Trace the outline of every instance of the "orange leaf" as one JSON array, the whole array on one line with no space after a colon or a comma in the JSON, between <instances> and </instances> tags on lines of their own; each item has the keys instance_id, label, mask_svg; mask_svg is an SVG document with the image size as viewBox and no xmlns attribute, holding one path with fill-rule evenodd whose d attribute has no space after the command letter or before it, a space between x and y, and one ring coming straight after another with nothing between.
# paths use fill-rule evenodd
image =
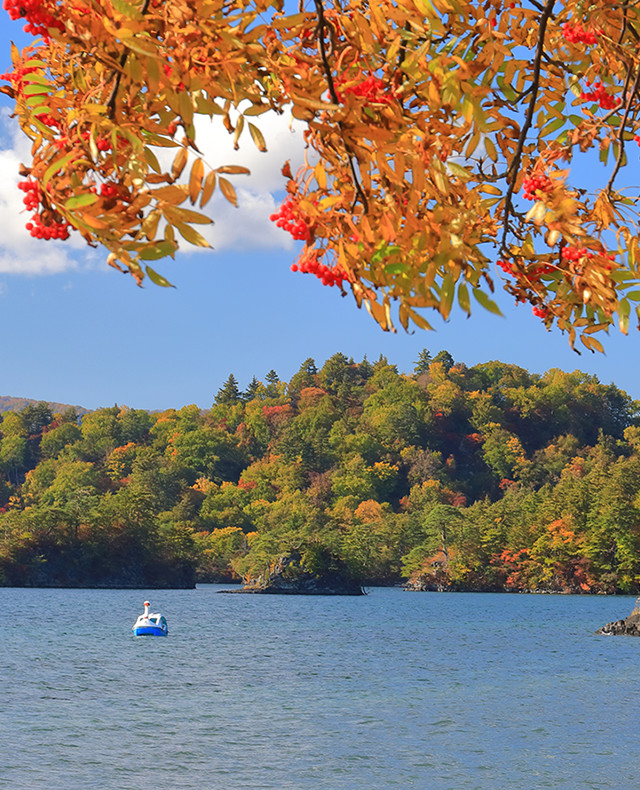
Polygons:
<instances>
[{"instance_id":1,"label":"orange leaf","mask_svg":"<svg viewBox=\"0 0 640 790\"><path fill-rule=\"evenodd\" d=\"M173 178L176 179L178 178L184 169L187 163L188 157L188 152L186 148L181 148L174 159L171 170Z\"/></svg>"},{"instance_id":2,"label":"orange leaf","mask_svg":"<svg viewBox=\"0 0 640 790\"><path fill-rule=\"evenodd\" d=\"M191 202L195 203L200 192L204 174L204 164L201 158L197 158L193 164L191 171L189 183L189 194Z\"/></svg>"},{"instance_id":3,"label":"orange leaf","mask_svg":"<svg viewBox=\"0 0 640 790\"><path fill-rule=\"evenodd\" d=\"M215 189L216 181L216 173L212 171L208 173L205 179L200 203L202 209L209 201Z\"/></svg>"},{"instance_id":4,"label":"orange leaf","mask_svg":"<svg viewBox=\"0 0 640 790\"><path fill-rule=\"evenodd\" d=\"M221 176L219 179L219 185L222 192L225 198L233 205L237 207L237 198L235 189L231 183L231 182Z\"/></svg>"}]
</instances>

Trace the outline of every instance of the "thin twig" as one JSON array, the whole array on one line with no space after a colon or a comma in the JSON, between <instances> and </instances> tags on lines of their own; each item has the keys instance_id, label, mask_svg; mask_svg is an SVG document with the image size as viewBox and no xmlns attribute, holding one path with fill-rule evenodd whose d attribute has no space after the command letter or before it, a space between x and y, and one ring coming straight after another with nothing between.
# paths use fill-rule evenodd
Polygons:
<instances>
[{"instance_id":1,"label":"thin twig","mask_svg":"<svg viewBox=\"0 0 640 790\"><path fill-rule=\"evenodd\" d=\"M640 84L640 67L637 71L633 86L628 96L624 114L620 126L618 138L619 145L618 154L615 165L606 187L606 193L610 195L615 179L622 165L625 150L624 137L624 133L631 108L632 103ZM625 85L625 94L631 72L629 71L627 75L627 81Z\"/></svg>"},{"instance_id":2,"label":"thin twig","mask_svg":"<svg viewBox=\"0 0 640 790\"><path fill-rule=\"evenodd\" d=\"M126 49L121 55L119 61L119 70L116 70L114 84L112 90L106 105L108 109L108 116L110 120L114 120L116 105L116 101L124 69L130 50ZM144 0L141 10L141 14L144 15L147 11L150 4L150 0Z\"/></svg>"},{"instance_id":3,"label":"thin twig","mask_svg":"<svg viewBox=\"0 0 640 790\"><path fill-rule=\"evenodd\" d=\"M330 27L324 15L324 7L321 0L314 0L318 17L318 27L317 25L319 47L323 68L327 82L330 96L334 104L340 104L329 62L324 37L324 30ZM338 121L338 126L341 132L343 141L348 158L354 186L356 191L356 200L354 203L359 199L363 206L365 214L368 212L368 202L359 180L357 170L354 161L354 156L345 138L344 129L342 123Z\"/></svg>"},{"instance_id":4,"label":"thin twig","mask_svg":"<svg viewBox=\"0 0 640 790\"><path fill-rule=\"evenodd\" d=\"M315 0L315 4L318 17L318 25L317 25L319 49L323 66L329 89L330 96L334 104L339 104L339 100L336 92L330 65L328 60L328 56L324 39L324 29L329 27L324 15L324 7L321 0Z\"/></svg>"},{"instance_id":5,"label":"thin twig","mask_svg":"<svg viewBox=\"0 0 640 790\"><path fill-rule=\"evenodd\" d=\"M509 231L509 219L512 212L512 201L517 175L520 165L525 142L533 121L540 83L540 77L546 30L547 25L553 10L555 0L548 0L540 16L539 31L536 52L533 65L533 76L531 88L531 95L524 123L521 130L513 160L508 170L508 186L505 198L504 215L504 226L501 250L506 249L506 242Z\"/></svg>"}]
</instances>

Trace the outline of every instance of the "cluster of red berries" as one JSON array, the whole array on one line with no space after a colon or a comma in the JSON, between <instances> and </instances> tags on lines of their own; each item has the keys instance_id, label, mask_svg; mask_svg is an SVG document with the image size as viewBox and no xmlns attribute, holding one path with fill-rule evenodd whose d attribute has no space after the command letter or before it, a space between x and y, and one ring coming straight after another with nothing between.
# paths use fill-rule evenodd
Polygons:
<instances>
[{"instance_id":1,"label":"cluster of red berries","mask_svg":"<svg viewBox=\"0 0 640 790\"><path fill-rule=\"evenodd\" d=\"M36 238L48 240L53 239L66 240L69 236L69 224L57 221L51 217L47 217L47 222L43 221L43 217L36 210L40 204L41 194L38 183L31 179L18 183L18 188L25 192L23 202L26 208L31 211L35 211L30 221L25 226L32 236Z\"/></svg>"},{"instance_id":2,"label":"cluster of red berries","mask_svg":"<svg viewBox=\"0 0 640 790\"><path fill-rule=\"evenodd\" d=\"M547 264L543 264L536 266L529 266L526 271L526 278L529 283L538 283L543 276L552 274L557 271L557 267Z\"/></svg>"},{"instance_id":3,"label":"cluster of red berries","mask_svg":"<svg viewBox=\"0 0 640 790\"><path fill-rule=\"evenodd\" d=\"M330 287L337 286L342 287L342 283L347 277L346 273L339 267L331 268L321 263L318 259L316 254L303 258L298 264L292 264L290 268L294 272L299 271L303 273L311 273L321 280L322 284Z\"/></svg>"},{"instance_id":4,"label":"cluster of red berries","mask_svg":"<svg viewBox=\"0 0 640 790\"><path fill-rule=\"evenodd\" d=\"M42 220L41 216L36 213L29 222L25 226L32 236L36 238L47 240L55 239L60 240L65 240L69 238L69 226L67 223L50 220L45 225Z\"/></svg>"},{"instance_id":5,"label":"cluster of red berries","mask_svg":"<svg viewBox=\"0 0 640 790\"><path fill-rule=\"evenodd\" d=\"M564 246L561 253L563 259L577 263L584 259L588 260L597 257L603 257L611 261L615 261L615 253L595 253L584 247L580 247ZM605 268L611 270L612 266L608 264Z\"/></svg>"},{"instance_id":6,"label":"cluster of red berries","mask_svg":"<svg viewBox=\"0 0 640 790\"><path fill-rule=\"evenodd\" d=\"M594 258L594 253L583 247L578 247L566 246L562 248L562 258L575 262L579 261L583 258Z\"/></svg>"},{"instance_id":7,"label":"cluster of red berries","mask_svg":"<svg viewBox=\"0 0 640 790\"><path fill-rule=\"evenodd\" d=\"M552 190L553 186L552 180L546 174L542 174L523 178L524 198L530 200L540 200L544 195Z\"/></svg>"},{"instance_id":8,"label":"cluster of red berries","mask_svg":"<svg viewBox=\"0 0 640 790\"><path fill-rule=\"evenodd\" d=\"M98 151L107 151L112 149L112 144L107 138L99 137L95 140ZM81 134L81 138L85 141L88 141L90 138L90 134L87 130Z\"/></svg>"},{"instance_id":9,"label":"cluster of red berries","mask_svg":"<svg viewBox=\"0 0 640 790\"><path fill-rule=\"evenodd\" d=\"M50 114L42 114L38 116L38 120L44 124L48 126L53 127L60 131L63 125L61 121L60 121Z\"/></svg>"},{"instance_id":10,"label":"cluster of red berries","mask_svg":"<svg viewBox=\"0 0 640 790\"><path fill-rule=\"evenodd\" d=\"M543 306L534 306L532 309L533 314L538 317L543 319L547 317L548 313L548 309Z\"/></svg>"},{"instance_id":11,"label":"cluster of red berries","mask_svg":"<svg viewBox=\"0 0 640 790\"><path fill-rule=\"evenodd\" d=\"M170 78L173 72L173 68L168 64L163 64L163 69L167 77ZM178 84L177 89L179 91L185 90L185 85L181 80Z\"/></svg>"},{"instance_id":12,"label":"cluster of red berries","mask_svg":"<svg viewBox=\"0 0 640 790\"><path fill-rule=\"evenodd\" d=\"M26 192L23 201L26 208L31 211L36 209L40 202L40 191L38 183L30 179L19 182L17 186L21 191Z\"/></svg>"},{"instance_id":13,"label":"cluster of red berries","mask_svg":"<svg viewBox=\"0 0 640 790\"><path fill-rule=\"evenodd\" d=\"M32 72L36 71L36 67L26 67L28 68L18 67L14 71L5 73L0 75L0 79L12 83L16 93L21 93L23 87L24 77Z\"/></svg>"},{"instance_id":14,"label":"cluster of red berries","mask_svg":"<svg viewBox=\"0 0 640 790\"><path fill-rule=\"evenodd\" d=\"M276 212L270 215L269 219L274 222L279 227L290 233L295 240L308 242L311 238L311 233L308 225L300 215L296 205L291 198L287 198Z\"/></svg>"},{"instance_id":15,"label":"cluster of red berries","mask_svg":"<svg viewBox=\"0 0 640 790\"><path fill-rule=\"evenodd\" d=\"M24 31L35 36L49 37L49 29L53 28L60 30L64 30L64 25L57 19L42 5L41 0L4 0L3 7L7 12L12 20L16 20L21 18L25 18L28 24L24 26Z\"/></svg>"},{"instance_id":16,"label":"cluster of red berries","mask_svg":"<svg viewBox=\"0 0 640 790\"><path fill-rule=\"evenodd\" d=\"M562 25L562 32L564 39L570 43L581 43L589 45L597 44L598 37L593 30L588 30L578 23L574 24L567 22Z\"/></svg>"},{"instance_id":17,"label":"cluster of red berries","mask_svg":"<svg viewBox=\"0 0 640 790\"><path fill-rule=\"evenodd\" d=\"M544 264L540 265L532 265L527 268L526 273L526 278L531 282L537 282L542 276L551 274L556 271L556 267L548 264ZM508 261L500 258L497 262L497 266L502 269L505 273L510 274L517 277L520 276L514 267L513 264Z\"/></svg>"},{"instance_id":18,"label":"cluster of red berries","mask_svg":"<svg viewBox=\"0 0 640 790\"><path fill-rule=\"evenodd\" d=\"M101 187L100 193L102 197L110 198L111 197L115 197L118 193L118 189L116 185L112 183L103 183Z\"/></svg>"},{"instance_id":19,"label":"cluster of red berries","mask_svg":"<svg viewBox=\"0 0 640 790\"><path fill-rule=\"evenodd\" d=\"M620 104L619 100L616 96L609 93L601 83L594 83L592 91L585 91L580 94L580 101L596 101L601 109L614 109Z\"/></svg>"},{"instance_id":20,"label":"cluster of red berries","mask_svg":"<svg viewBox=\"0 0 640 790\"><path fill-rule=\"evenodd\" d=\"M350 94L362 99L364 105L373 104L391 104L392 98L387 91L387 85L379 78L371 75L357 83L350 85L341 91L337 90L350 80L345 79L336 81L335 85L336 89L336 93L340 102L344 101L345 96Z\"/></svg>"}]
</instances>

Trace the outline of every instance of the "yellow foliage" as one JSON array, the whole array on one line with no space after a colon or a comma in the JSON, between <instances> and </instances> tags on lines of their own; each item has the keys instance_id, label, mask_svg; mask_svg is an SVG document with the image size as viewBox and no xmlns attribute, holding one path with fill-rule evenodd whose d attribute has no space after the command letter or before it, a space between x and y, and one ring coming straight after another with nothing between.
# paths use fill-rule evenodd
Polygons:
<instances>
[{"instance_id":1,"label":"yellow foliage","mask_svg":"<svg viewBox=\"0 0 640 790\"><path fill-rule=\"evenodd\" d=\"M637 201L615 188L640 128L640 51L637 45L640 10L635 4L549 0L529 5L491 0L424 1L420 0L316 0L287 15L278 0L97 0L89 4L43 0L37 10L19 9L42 39L21 53L13 47L13 70L3 91L12 97L22 129L32 140L31 161L21 169L36 207L34 230L64 238L70 228L109 249L108 263L141 281L170 285L149 263L176 253L178 236L201 247L209 244L194 225L211 223L210 216L187 206L206 206L216 189L235 206L238 193L228 176L245 176L246 168L204 161L197 146L194 118L202 114L225 126L237 147L246 141L266 150L259 122L262 113L287 109L306 125L305 140L312 154L298 174L283 166L288 198L274 218L304 244L296 268L352 294L384 329L430 326L422 312L429 308L446 319L456 305L469 314L472 303L499 313L492 296L496 271L515 300L528 301L548 327L555 324L592 352L603 348L594 335L616 322L625 333L640 290ZM573 154L592 150L608 167L606 182L593 194L571 168ZM170 168L163 170L153 149L175 149Z\"/></svg>"},{"instance_id":2,"label":"yellow foliage","mask_svg":"<svg viewBox=\"0 0 640 790\"><path fill-rule=\"evenodd\" d=\"M363 523L374 523L381 520L383 513L383 509L381 504L374 500L365 500L359 504L354 513L356 518Z\"/></svg>"}]
</instances>

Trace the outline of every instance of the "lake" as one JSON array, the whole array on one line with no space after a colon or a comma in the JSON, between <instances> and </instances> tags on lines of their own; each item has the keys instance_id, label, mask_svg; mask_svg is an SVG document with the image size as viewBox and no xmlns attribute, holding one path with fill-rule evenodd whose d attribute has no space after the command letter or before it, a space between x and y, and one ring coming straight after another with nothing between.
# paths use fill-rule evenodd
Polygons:
<instances>
[{"instance_id":1,"label":"lake","mask_svg":"<svg viewBox=\"0 0 640 790\"><path fill-rule=\"evenodd\" d=\"M395 788L438 790L631 789L639 786L638 700L640 696L640 638L594 636L603 623L629 615L635 600L629 597L413 593L373 587L366 597L218 595L219 586L205 585L186 591L0 589L0 789L5 790L380 790ZM168 618L170 636L133 638L130 630L146 599Z\"/></svg>"}]
</instances>

